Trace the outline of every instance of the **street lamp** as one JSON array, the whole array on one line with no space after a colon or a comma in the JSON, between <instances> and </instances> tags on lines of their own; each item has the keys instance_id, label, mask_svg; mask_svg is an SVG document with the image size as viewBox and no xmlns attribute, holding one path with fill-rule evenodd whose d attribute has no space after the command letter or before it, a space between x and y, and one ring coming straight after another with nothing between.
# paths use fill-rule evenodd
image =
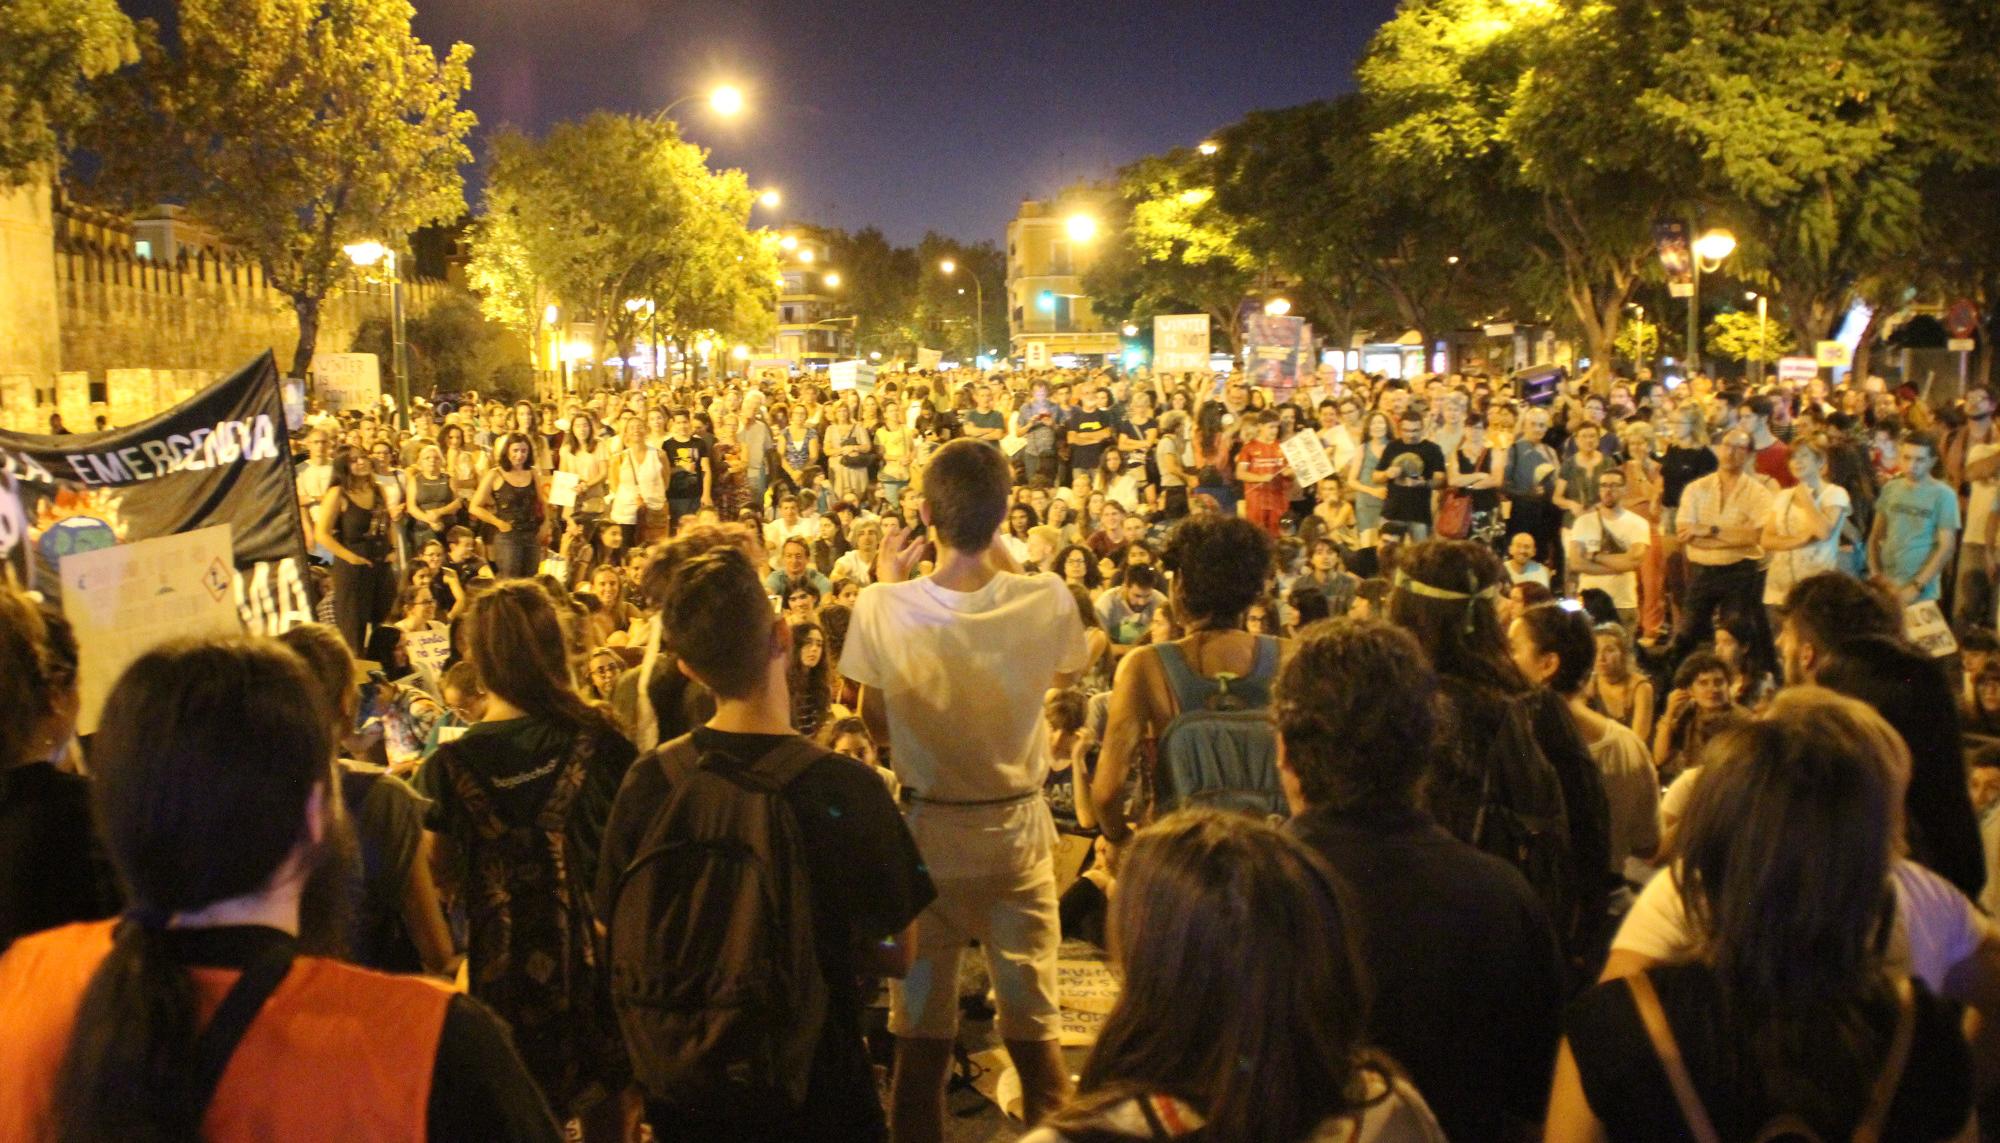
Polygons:
<instances>
[{"instance_id":1,"label":"street lamp","mask_svg":"<svg viewBox=\"0 0 2000 1143\"><path fill-rule=\"evenodd\" d=\"M839 288L841 281L841 276L838 272L832 271L828 271L822 275L822 281L825 286L829 288Z\"/></svg>"},{"instance_id":2,"label":"street lamp","mask_svg":"<svg viewBox=\"0 0 2000 1143\"><path fill-rule=\"evenodd\" d=\"M1211 156L1217 153L1219 149L1218 144L1212 140L1203 140L1197 147L1198 153L1204 156Z\"/></svg>"},{"instance_id":3,"label":"street lamp","mask_svg":"<svg viewBox=\"0 0 2000 1143\"><path fill-rule=\"evenodd\" d=\"M768 209L775 209L780 205L782 200L780 192L774 188L763 190L758 198L759 204Z\"/></svg>"},{"instance_id":4,"label":"street lamp","mask_svg":"<svg viewBox=\"0 0 2000 1143\"><path fill-rule=\"evenodd\" d=\"M1757 304L1758 320L1758 345L1755 366L1754 384L1761 386L1763 382L1766 353L1766 337L1768 310L1768 299L1760 293L1751 291L1745 293L1746 300L1755 300Z\"/></svg>"},{"instance_id":5,"label":"street lamp","mask_svg":"<svg viewBox=\"0 0 2000 1143\"><path fill-rule=\"evenodd\" d=\"M1289 300L1283 297L1275 297L1266 302L1263 308L1265 313L1272 316L1283 316L1290 313L1292 306Z\"/></svg>"},{"instance_id":6,"label":"street lamp","mask_svg":"<svg viewBox=\"0 0 2000 1143\"><path fill-rule=\"evenodd\" d=\"M975 362L983 350L983 314L984 310L983 295L983 286L976 274L968 268L967 273L973 284L975 292L975 337L976 343L974 356ZM940 261L939 268L942 273L948 276L954 275L958 268L956 261L948 257Z\"/></svg>"},{"instance_id":7,"label":"street lamp","mask_svg":"<svg viewBox=\"0 0 2000 1143\"><path fill-rule=\"evenodd\" d=\"M1069 216L1065 222L1065 230L1068 237L1074 242L1089 242L1096 236L1098 225L1097 220L1089 215L1080 213Z\"/></svg>"},{"instance_id":8,"label":"street lamp","mask_svg":"<svg viewBox=\"0 0 2000 1143\"><path fill-rule=\"evenodd\" d=\"M1127 322L1121 328L1122 335L1128 338L1137 337L1140 331L1138 326L1135 323Z\"/></svg>"},{"instance_id":9,"label":"street lamp","mask_svg":"<svg viewBox=\"0 0 2000 1143\"><path fill-rule=\"evenodd\" d=\"M371 240L344 246L343 250L355 266L366 268L385 261L390 280L392 317L392 366L395 384L398 425L406 430L409 426L409 395L406 334L402 287L397 256L394 250L377 241Z\"/></svg>"},{"instance_id":10,"label":"street lamp","mask_svg":"<svg viewBox=\"0 0 2000 1143\"><path fill-rule=\"evenodd\" d=\"M1730 231L1717 229L1701 234L1691 246L1691 276L1687 331L1688 351L1687 372L1690 377L1701 368L1699 316L1699 293L1702 273L1714 273L1737 246L1736 239Z\"/></svg>"},{"instance_id":11,"label":"street lamp","mask_svg":"<svg viewBox=\"0 0 2000 1143\"><path fill-rule=\"evenodd\" d=\"M672 101L660 110L654 118L665 121L674 110L684 104L697 99L706 99L712 113L724 118L732 118L742 113L747 102L742 90L734 85L725 83L717 85L705 92L690 93Z\"/></svg>"}]
</instances>

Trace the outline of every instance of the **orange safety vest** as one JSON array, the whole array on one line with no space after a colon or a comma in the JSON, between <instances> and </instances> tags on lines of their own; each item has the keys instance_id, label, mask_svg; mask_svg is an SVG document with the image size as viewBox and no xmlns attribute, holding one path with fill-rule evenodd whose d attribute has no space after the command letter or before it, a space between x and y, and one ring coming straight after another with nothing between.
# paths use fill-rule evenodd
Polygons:
<instances>
[{"instance_id":1,"label":"orange safety vest","mask_svg":"<svg viewBox=\"0 0 2000 1143\"><path fill-rule=\"evenodd\" d=\"M203 1137L214 1143L259 1140L425 1140L431 1080L451 991L422 978L389 976L322 958L301 956L258 1014L229 1061L203 1123ZM113 920L71 925L20 939L0 960L0 1141L30 1141L54 1138L54 1088L84 990L112 943ZM201 1021L209 1020L240 973L234 969L193 968Z\"/></svg>"}]
</instances>

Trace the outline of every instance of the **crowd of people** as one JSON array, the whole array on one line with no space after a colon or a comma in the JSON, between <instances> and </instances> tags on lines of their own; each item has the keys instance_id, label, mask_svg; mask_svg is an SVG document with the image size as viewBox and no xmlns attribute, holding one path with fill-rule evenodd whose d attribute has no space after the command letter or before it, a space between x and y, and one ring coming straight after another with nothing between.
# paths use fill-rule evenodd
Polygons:
<instances>
[{"instance_id":1,"label":"crowd of people","mask_svg":"<svg viewBox=\"0 0 2000 1143\"><path fill-rule=\"evenodd\" d=\"M1944 402L1885 386L1564 381L1536 401L1483 376L1318 379L1278 392L1235 375L1199 379L1075 371L886 374L871 392L729 378L509 403L461 393L389 418L314 413L297 438L297 494L322 620L272 639L169 643L125 671L87 742L76 739L78 650L57 611L0 594L0 1139L359 1137L666 1139L941 1140L965 1012L992 1016L1036 1142L1177 1137L1254 1140L1752 1139L1773 1125L1830 1138L1971 1139L2000 1056L2000 639L1993 634L2000 443L1984 388ZM1121 988L1077 1076L1062 1051L1058 952L1101 949ZM1331 471L1308 485L1293 466L1318 451Z\"/></svg>"}]
</instances>

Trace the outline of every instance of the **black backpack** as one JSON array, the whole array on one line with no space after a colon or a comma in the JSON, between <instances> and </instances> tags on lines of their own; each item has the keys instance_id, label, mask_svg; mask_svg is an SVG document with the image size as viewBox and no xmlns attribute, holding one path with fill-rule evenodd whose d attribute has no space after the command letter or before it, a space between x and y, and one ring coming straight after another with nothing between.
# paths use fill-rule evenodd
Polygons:
<instances>
[{"instance_id":1,"label":"black backpack","mask_svg":"<svg viewBox=\"0 0 2000 1143\"><path fill-rule=\"evenodd\" d=\"M688 735L662 746L655 763L665 768L670 788L629 864L620 872L607 907L612 1001L632 1057L635 1076L654 1099L719 1115L768 1107L773 1097L803 1105L813 1056L827 1019L828 993L816 953L809 878L800 827L782 791L827 752L803 737L785 743L750 766L723 753L700 753Z\"/></svg>"},{"instance_id":2,"label":"black backpack","mask_svg":"<svg viewBox=\"0 0 2000 1143\"><path fill-rule=\"evenodd\" d=\"M1560 777L1536 737L1533 705L1538 699L1534 692L1517 695L1458 691L1454 705L1459 725L1459 753L1431 782L1430 801L1435 817L1456 837L1517 867L1542 900L1561 932L1577 901L1567 812Z\"/></svg>"}]
</instances>

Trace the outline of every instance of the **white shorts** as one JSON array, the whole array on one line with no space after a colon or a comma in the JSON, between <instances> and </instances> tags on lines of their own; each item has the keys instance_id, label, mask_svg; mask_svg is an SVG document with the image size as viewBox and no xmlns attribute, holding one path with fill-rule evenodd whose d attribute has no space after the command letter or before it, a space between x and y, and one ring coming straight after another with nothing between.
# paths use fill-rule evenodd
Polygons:
<instances>
[{"instance_id":1,"label":"white shorts","mask_svg":"<svg viewBox=\"0 0 2000 1143\"><path fill-rule=\"evenodd\" d=\"M916 959L905 979L890 981L890 1031L901 1038L950 1039L956 1035L959 1012L958 982L962 955L970 940L980 941L995 990L999 1032L1004 1039L1022 1041L1056 1040L1060 1029L1057 966L1060 933L1054 862L1047 855L1027 869L982 876L935 879L938 897L918 918Z\"/></svg>"}]
</instances>

